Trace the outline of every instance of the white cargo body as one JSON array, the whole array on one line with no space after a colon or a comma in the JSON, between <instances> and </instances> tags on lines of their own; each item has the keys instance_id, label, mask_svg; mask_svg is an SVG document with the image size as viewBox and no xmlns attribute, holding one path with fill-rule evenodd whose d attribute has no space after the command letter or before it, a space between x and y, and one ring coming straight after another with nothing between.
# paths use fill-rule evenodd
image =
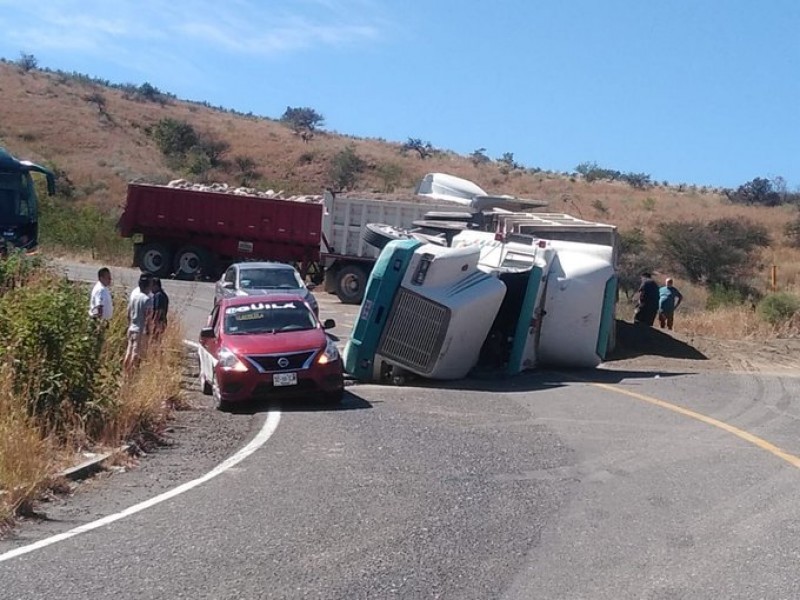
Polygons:
<instances>
[{"instance_id":1,"label":"white cargo body","mask_svg":"<svg viewBox=\"0 0 800 600\"><path fill-rule=\"evenodd\" d=\"M345 195L335 195L327 190L324 195L324 208L322 230L321 262L325 272L325 287L328 292L336 293L344 303L360 303L371 268L380 251L363 240L368 224L384 224L403 229L412 229L414 221L419 220L428 212L443 212L464 211L464 206L451 202L433 202L426 198L413 198L392 200L352 197Z\"/></svg>"}]
</instances>

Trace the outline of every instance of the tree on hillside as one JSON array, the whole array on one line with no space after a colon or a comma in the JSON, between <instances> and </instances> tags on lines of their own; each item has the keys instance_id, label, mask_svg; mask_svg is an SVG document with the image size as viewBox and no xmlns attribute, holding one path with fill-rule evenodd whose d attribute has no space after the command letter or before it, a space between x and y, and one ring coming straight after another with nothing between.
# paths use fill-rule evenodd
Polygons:
<instances>
[{"instance_id":1,"label":"tree on hillside","mask_svg":"<svg viewBox=\"0 0 800 600\"><path fill-rule=\"evenodd\" d=\"M312 108L306 107L288 107L280 119L280 121L290 126L297 134L301 134L305 132L309 133L313 132L324 124L324 117Z\"/></svg>"},{"instance_id":2,"label":"tree on hillside","mask_svg":"<svg viewBox=\"0 0 800 600\"><path fill-rule=\"evenodd\" d=\"M727 190L724 193L731 202L739 204L771 206L776 206L782 204L781 195L774 188L773 183L768 179L758 177L740 186L735 191Z\"/></svg>"},{"instance_id":3,"label":"tree on hillside","mask_svg":"<svg viewBox=\"0 0 800 600\"><path fill-rule=\"evenodd\" d=\"M648 244L644 232L640 227L620 232L619 260L618 273L619 287L625 294L629 300L640 285L640 274L644 271L652 271L658 261Z\"/></svg>"},{"instance_id":4,"label":"tree on hillside","mask_svg":"<svg viewBox=\"0 0 800 600\"><path fill-rule=\"evenodd\" d=\"M401 150L404 152L411 150L417 152L419 158L423 160L431 156L435 149L429 141L424 142L418 138L408 138L407 142L402 146Z\"/></svg>"},{"instance_id":5,"label":"tree on hillside","mask_svg":"<svg viewBox=\"0 0 800 600\"><path fill-rule=\"evenodd\" d=\"M769 245L770 239L765 227L745 219L732 219L726 218L706 222L699 220L666 222L658 226L656 248L666 265L678 270L693 282L736 288L742 286L753 273L758 265L758 250Z\"/></svg>"},{"instance_id":6,"label":"tree on hillside","mask_svg":"<svg viewBox=\"0 0 800 600\"><path fill-rule=\"evenodd\" d=\"M496 160L501 166L501 171L503 174L507 174L511 171L521 168L521 166L514 159L514 154L511 152L505 152L501 157Z\"/></svg>"},{"instance_id":7,"label":"tree on hillside","mask_svg":"<svg viewBox=\"0 0 800 600\"><path fill-rule=\"evenodd\" d=\"M472 152L469 157L472 163L476 166L488 163L492 161L486 153L486 148L481 147Z\"/></svg>"},{"instance_id":8,"label":"tree on hillside","mask_svg":"<svg viewBox=\"0 0 800 600\"><path fill-rule=\"evenodd\" d=\"M37 68L38 66L38 59L32 54L28 54L21 51L19 59L15 62L17 66L21 71L26 73Z\"/></svg>"}]
</instances>

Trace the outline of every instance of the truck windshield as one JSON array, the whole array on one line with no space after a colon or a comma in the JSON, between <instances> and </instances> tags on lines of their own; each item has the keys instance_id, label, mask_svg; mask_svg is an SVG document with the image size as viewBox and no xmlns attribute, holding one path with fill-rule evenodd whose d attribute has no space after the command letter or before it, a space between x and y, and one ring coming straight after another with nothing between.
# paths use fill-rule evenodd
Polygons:
<instances>
[{"instance_id":1,"label":"truck windshield","mask_svg":"<svg viewBox=\"0 0 800 600\"><path fill-rule=\"evenodd\" d=\"M317 325L316 320L305 304L299 301L291 302L258 302L246 305L228 307L225 312L224 328L226 333L234 335L246 334L276 333L314 329Z\"/></svg>"}]
</instances>

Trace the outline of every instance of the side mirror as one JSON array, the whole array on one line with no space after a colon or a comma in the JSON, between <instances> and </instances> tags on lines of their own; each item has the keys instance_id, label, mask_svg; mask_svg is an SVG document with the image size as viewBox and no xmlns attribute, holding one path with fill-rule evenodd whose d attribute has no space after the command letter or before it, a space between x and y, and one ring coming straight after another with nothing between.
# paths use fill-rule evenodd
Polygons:
<instances>
[{"instance_id":1,"label":"side mirror","mask_svg":"<svg viewBox=\"0 0 800 600\"><path fill-rule=\"evenodd\" d=\"M336 327L336 322L332 319L326 319L323 323L323 329L328 330L328 329L332 329Z\"/></svg>"},{"instance_id":2,"label":"side mirror","mask_svg":"<svg viewBox=\"0 0 800 600\"><path fill-rule=\"evenodd\" d=\"M205 327L200 330L200 338L203 339L211 339L215 338L215 335L213 327Z\"/></svg>"},{"instance_id":3,"label":"side mirror","mask_svg":"<svg viewBox=\"0 0 800 600\"><path fill-rule=\"evenodd\" d=\"M234 282L226 281L225 280L222 284L222 287L225 289L234 289L235 285Z\"/></svg>"}]
</instances>

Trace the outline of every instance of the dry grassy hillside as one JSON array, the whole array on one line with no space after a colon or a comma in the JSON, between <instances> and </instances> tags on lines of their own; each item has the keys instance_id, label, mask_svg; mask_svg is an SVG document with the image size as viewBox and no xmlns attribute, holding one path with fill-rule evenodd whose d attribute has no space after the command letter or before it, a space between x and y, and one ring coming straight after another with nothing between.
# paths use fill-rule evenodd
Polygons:
<instances>
[{"instance_id":1,"label":"dry grassy hillside","mask_svg":"<svg viewBox=\"0 0 800 600\"><path fill-rule=\"evenodd\" d=\"M639 226L649 233L660 220L746 217L767 225L775 242L765 257L767 263L778 262L789 283L794 284L798 253L782 245L782 225L795 213L787 207L773 208L731 205L719 191L691 185L658 185L645 189L635 189L623 182L587 182L579 177L520 168L504 174L497 161L476 166L469 158L444 151L422 161L414 152L403 154L399 143L320 132L307 143L277 120L243 115L174 99L165 104L127 99L120 89L88 83L77 78L38 70L23 72L13 63L0 63L0 144L18 156L38 160L58 168L75 186L77 201L91 203L115 214L123 202L127 182L134 179L162 182L184 174L170 170L148 129L167 116L190 123L199 132L207 132L231 145L227 157L244 156L252 158L261 177L257 185L294 193L317 193L330 182L331 157L351 144L368 166L355 187L355 191L378 191L385 186L381 171L392 164L400 174L397 191L408 190L427 172L441 171L471 179L492 193L503 193L546 200L550 210L612 223L624 230ZM235 173L218 170L208 173L210 180L235 183ZM104 102L103 111L90 97L99 94Z\"/></svg>"}]
</instances>

